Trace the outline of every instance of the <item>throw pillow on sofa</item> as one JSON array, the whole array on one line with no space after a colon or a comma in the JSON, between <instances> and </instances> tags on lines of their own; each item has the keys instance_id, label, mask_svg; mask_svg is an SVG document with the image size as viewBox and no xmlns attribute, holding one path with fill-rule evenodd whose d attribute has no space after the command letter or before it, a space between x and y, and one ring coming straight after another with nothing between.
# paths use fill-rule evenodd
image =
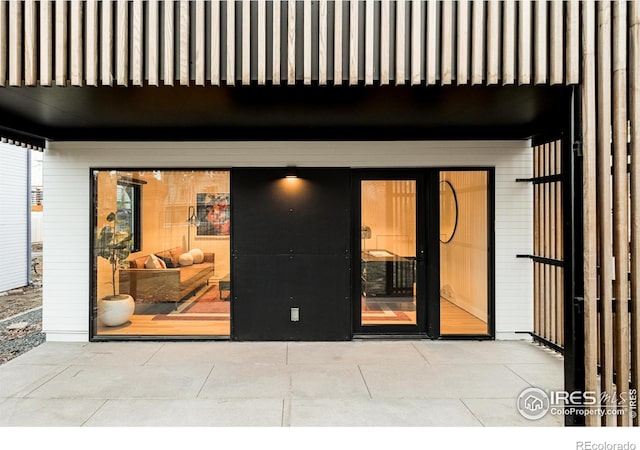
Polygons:
<instances>
[{"instance_id":1,"label":"throw pillow on sofa","mask_svg":"<svg viewBox=\"0 0 640 450\"><path fill-rule=\"evenodd\" d=\"M191 249L188 253L193 256L193 263L195 264L199 264L203 262L204 260L204 254L202 250L198 248Z\"/></svg>"},{"instance_id":2,"label":"throw pillow on sofa","mask_svg":"<svg viewBox=\"0 0 640 450\"><path fill-rule=\"evenodd\" d=\"M191 254L187 253L183 253L179 258L179 262L180 266L190 266L193 264L194 260L193 256Z\"/></svg>"},{"instance_id":3,"label":"throw pillow on sofa","mask_svg":"<svg viewBox=\"0 0 640 450\"><path fill-rule=\"evenodd\" d=\"M145 268L150 269L166 269L166 264L160 259L156 256L152 254L151 253L145 262Z\"/></svg>"},{"instance_id":4,"label":"throw pillow on sofa","mask_svg":"<svg viewBox=\"0 0 640 450\"><path fill-rule=\"evenodd\" d=\"M164 257L156 255L159 259L165 263L166 268L174 268L176 267L173 262L171 258L167 257Z\"/></svg>"}]
</instances>

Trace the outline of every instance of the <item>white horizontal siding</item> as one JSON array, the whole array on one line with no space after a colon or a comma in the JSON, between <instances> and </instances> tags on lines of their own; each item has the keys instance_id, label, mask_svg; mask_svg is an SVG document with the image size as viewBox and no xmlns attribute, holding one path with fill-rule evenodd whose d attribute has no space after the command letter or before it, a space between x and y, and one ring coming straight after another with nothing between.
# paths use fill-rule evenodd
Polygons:
<instances>
[{"instance_id":1,"label":"white horizontal siding","mask_svg":"<svg viewBox=\"0 0 640 450\"><path fill-rule=\"evenodd\" d=\"M90 168L181 168L281 167L291 165L302 167L351 167L355 168L398 167L495 167L496 185L495 201L496 317L496 330L498 337L512 337L514 331L530 331L532 327L532 265L529 260L516 258L516 254L530 254L532 250L532 192L530 184L514 182L516 178L532 177L532 156L530 141L403 141L399 142L81 142L51 142L46 150L45 181L47 188L47 219L45 223L45 235L48 240L44 250L47 263L44 287L44 327L49 340L88 340L89 278L89 190Z\"/></svg>"},{"instance_id":2,"label":"white horizontal siding","mask_svg":"<svg viewBox=\"0 0 640 450\"><path fill-rule=\"evenodd\" d=\"M28 256L29 239L28 226L28 214L30 214L30 206L28 202L30 187L28 183L28 150L24 148L0 143L0 251L3 263L0 273L0 292L24 286L29 282L28 275L29 271Z\"/></svg>"}]
</instances>

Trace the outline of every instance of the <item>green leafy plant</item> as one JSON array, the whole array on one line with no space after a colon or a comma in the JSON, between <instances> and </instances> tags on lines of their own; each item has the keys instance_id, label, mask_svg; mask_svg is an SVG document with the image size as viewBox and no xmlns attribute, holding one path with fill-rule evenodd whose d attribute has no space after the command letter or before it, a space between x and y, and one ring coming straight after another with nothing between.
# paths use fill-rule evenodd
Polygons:
<instances>
[{"instance_id":1,"label":"green leafy plant","mask_svg":"<svg viewBox=\"0 0 640 450\"><path fill-rule=\"evenodd\" d=\"M112 276L113 296L107 298L115 299L119 297L116 291L116 274L119 268L126 266L126 259L130 253L130 247L132 239L132 234L130 233L116 231L116 213L112 212L106 217L108 224L102 228L97 239L95 252L96 256L104 258L110 263L112 270Z\"/></svg>"}]
</instances>

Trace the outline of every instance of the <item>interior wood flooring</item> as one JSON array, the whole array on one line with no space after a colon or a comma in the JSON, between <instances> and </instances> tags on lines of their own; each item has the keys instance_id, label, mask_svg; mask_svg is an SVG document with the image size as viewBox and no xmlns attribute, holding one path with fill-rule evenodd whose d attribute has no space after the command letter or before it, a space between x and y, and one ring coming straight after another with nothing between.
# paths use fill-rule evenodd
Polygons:
<instances>
[{"instance_id":1,"label":"interior wood flooring","mask_svg":"<svg viewBox=\"0 0 640 450\"><path fill-rule=\"evenodd\" d=\"M230 336L230 321L194 320L153 320L155 315L134 315L129 322L121 326L115 327L107 327L100 325L98 329L98 335L117 336L131 335L137 336ZM487 323L445 299L441 299L441 335L483 335L488 333ZM416 313L412 311L402 311L407 319L403 320L389 320L379 321L374 319L363 321L363 325L410 325L416 323Z\"/></svg>"},{"instance_id":2,"label":"interior wood flooring","mask_svg":"<svg viewBox=\"0 0 640 450\"><path fill-rule=\"evenodd\" d=\"M440 303L441 320L440 327L441 335L484 335L488 334L488 327L487 323L463 309L455 305L449 301L441 298Z\"/></svg>"}]
</instances>

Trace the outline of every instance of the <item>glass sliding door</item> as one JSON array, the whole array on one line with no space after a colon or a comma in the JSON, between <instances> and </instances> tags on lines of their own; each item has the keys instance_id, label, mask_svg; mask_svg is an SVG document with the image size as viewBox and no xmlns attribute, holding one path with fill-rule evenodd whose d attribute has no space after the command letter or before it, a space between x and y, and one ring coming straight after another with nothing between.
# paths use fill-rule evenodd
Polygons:
<instances>
[{"instance_id":1,"label":"glass sliding door","mask_svg":"<svg viewBox=\"0 0 640 450\"><path fill-rule=\"evenodd\" d=\"M440 334L444 336L449 335L488 335L490 331L489 322L489 217L488 172L484 170L455 170L453 171L441 171L439 179L440 243Z\"/></svg>"},{"instance_id":2,"label":"glass sliding door","mask_svg":"<svg viewBox=\"0 0 640 450\"><path fill-rule=\"evenodd\" d=\"M416 290L417 208L417 193L418 187L416 179L367 179L360 182L360 308L359 325L364 328L377 326L388 327L416 327L418 323Z\"/></svg>"}]
</instances>

